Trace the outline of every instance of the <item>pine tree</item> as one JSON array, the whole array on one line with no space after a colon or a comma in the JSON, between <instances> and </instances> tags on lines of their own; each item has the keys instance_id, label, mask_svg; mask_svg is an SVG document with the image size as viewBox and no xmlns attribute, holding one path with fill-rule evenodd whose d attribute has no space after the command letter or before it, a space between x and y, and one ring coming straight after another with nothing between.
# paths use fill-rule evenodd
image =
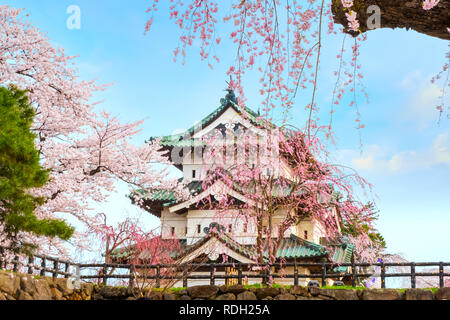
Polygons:
<instances>
[{"instance_id":1,"label":"pine tree","mask_svg":"<svg viewBox=\"0 0 450 320\"><path fill-rule=\"evenodd\" d=\"M20 232L30 232L39 236L58 237L66 241L72 236L74 229L63 221L55 219L39 219L34 212L37 206L42 205L46 199L36 197L29 193L29 189L43 187L48 180L49 172L41 167L39 160L39 153L34 143L36 135L30 130L34 115L34 111L29 102L25 92L12 86L8 88L0 87L0 218L0 229L2 236L8 240L13 248L25 250L32 245L24 242L20 239Z\"/></svg>"}]
</instances>

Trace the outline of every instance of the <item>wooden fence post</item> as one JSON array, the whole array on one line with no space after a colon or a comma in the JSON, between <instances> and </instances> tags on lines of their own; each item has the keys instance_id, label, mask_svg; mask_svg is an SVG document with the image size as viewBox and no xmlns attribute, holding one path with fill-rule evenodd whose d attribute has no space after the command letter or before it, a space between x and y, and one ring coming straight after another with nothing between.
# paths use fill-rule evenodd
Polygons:
<instances>
[{"instance_id":1,"label":"wooden fence post","mask_svg":"<svg viewBox=\"0 0 450 320\"><path fill-rule=\"evenodd\" d=\"M68 278L69 277L67 273L69 272L69 267L70 267L69 263L66 262L65 265L65 271L66 275L65 273L64 278Z\"/></svg>"},{"instance_id":2,"label":"wooden fence post","mask_svg":"<svg viewBox=\"0 0 450 320\"><path fill-rule=\"evenodd\" d=\"M33 269L34 261L35 260L33 256L29 256L28 259L28 268L27 272L28 274L32 274L33 273Z\"/></svg>"},{"instance_id":3,"label":"wooden fence post","mask_svg":"<svg viewBox=\"0 0 450 320\"><path fill-rule=\"evenodd\" d=\"M130 277L129 278L129 287L132 288L134 287L135 271L135 267L133 263L131 266L130 264L129 273Z\"/></svg>"},{"instance_id":4,"label":"wooden fence post","mask_svg":"<svg viewBox=\"0 0 450 320\"><path fill-rule=\"evenodd\" d=\"M352 287L356 287L356 283L357 277L356 278L357 271L355 262L353 262L351 268L352 266Z\"/></svg>"},{"instance_id":5,"label":"wooden fence post","mask_svg":"<svg viewBox=\"0 0 450 320\"><path fill-rule=\"evenodd\" d=\"M18 271L18 267L19 259L18 255L16 255L14 256L13 267L13 272L17 272Z\"/></svg>"},{"instance_id":6,"label":"wooden fence post","mask_svg":"<svg viewBox=\"0 0 450 320\"><path fill-rule=\"evenodd\" d=\"M161 265L157 264L156 269L156 287L159 288L161 287L160 279L161 277L160 270L160 266Z\"/></svg>"},{"instance_id":7,"label":"wooden fence post","mask_svg":"<svg viewBox=\"0 0 450 320\"><path fill-rule=\"evenodd\" d=\"M210 285L215 285L215 283L214 270L215 270L213 266L211 264L210 271ZM225 281L227 284L227 279Z\"/></svg>"},{"instance_id":8,"label":"wooden fence post","mask_svg":"<svg viewBox=\"0 0 450 320\"><path fill-rule=\"evenodd\" d=\"M444 287L444 267L443 262L440 262L439 265L439 287L442 288Z\"/></svg>"},{"instance_id":9,"label":"wooden fence post","mask_svg":"<svg viewBox=\"0 0 450 320\"><path fill-rule=\"evenodd\" d=\"M299 275L298 269L296 266L294 269L294 285L297 286L298 286L299 280L298 274Z\"/></svg>"},{"instance_id":10,"label":"wooden fence post","mask_svg":"<svg viewBox=\"0 0 450 320\"><path fill-rule=\"evenodd\" d=\"M326 268L325 263L322 263L322 279L321 277L322 282L322 286L326 286Z\"/></svg>"},{"instance_id":11,"label":"wooden fence post","mask_svg":"<svg viewBox=\"0 0 450 320\"><path fill-rule=\"evenodd\" d=\"M188 281L186 273L184 271L183 276L183 287L186 288L187 288L188 284Z\"/></svg>"},{"instance_id":12,"label":"wooden fence post","mask_svg":"<svg viewBox=\"0 0 450 320\"><path fill-rule=\"evenodd\" d=\"M268 285L269 285L270 275L270 266L268 265L266 265L263 276L263 284Z\"/></svg>"},{"instance_id":13,"label":"wooden fence post","mask_svg":"<svg viewBox=\"0 0 450 320\"><path fill-rule=\"evenodd\" d=\"M105 285L106 287L107 283L107 270L108 272L106 265L105 265L102 270L103 285Z\"/></svg>"},{"instance_id":14,"label":"wooden fence post","mask_svg":"<svg viewBox=\"0 0 450 320\"><path fill-rule=\"evenodd\" d=\"M383 262L381 262L381 288L385 288L386 287L385 280L385 267Z\"/></svg>"},{"instance_id":15,"label":"wooden fence post","mask_svg":"<svg viewBox=\"0 0 450 320\"><path fill-rule=\"evenodd\" d=\"M240 262L238 265L238 284L241 285L242 285L242 265Z\"/></svg>"},{"instance_id":16,"label":"wooden fence post","mask_svg":"<svg viewBox=\"0 0 450 320\"><path fill-rule=\"evenodd\" d=\"M45 276L46 262L46 258L44 257L42 258L41 259L41 265L40 276Z\"/></svg>"},{"instance_id":17,"label":"wooden fence post","mask_svg":"<svg viewBox=\"0 0 450 320\"><path fill-rule=\"evenodd\" d=\"M411 270L411 288L416 288L416 279L415 268L415 264L413 261L410 266Z\"/></svg>"},{"instance_id":18,"label":"wooden fence post","mask_svg":"<svg viewBox=\"0 0 450 320\"><path fill-rule=\"evenodd\" d=\"M53 272L52 276L53 278L57 278L58 276L59 266L59 262L57 258L55 261L54 259L53 266Z\"/></svg>"}]
</instances>

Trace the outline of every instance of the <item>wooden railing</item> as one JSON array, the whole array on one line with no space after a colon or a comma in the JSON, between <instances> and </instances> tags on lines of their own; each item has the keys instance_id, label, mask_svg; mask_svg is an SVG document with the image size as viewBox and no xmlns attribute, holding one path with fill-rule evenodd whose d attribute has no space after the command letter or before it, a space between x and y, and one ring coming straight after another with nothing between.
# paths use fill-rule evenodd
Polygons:
<instances>
[{"instance_id":1,"label":"wooden railing","mask_svg":"<svg viewBox=\"0 0 450 320\"><path fill-rule=\"evenodd\" d=\"M66 278L73 277L78 272L70 272L71 267L75 269L79 269L79 264L57 258L36 254L29 256L14 254L12 259L6 259L7 252L12 253L6 248L0 246L0 269L16 272L20 271L29 274L36 274L37 271L40 276L45 276L50 273L53 277L63 276Z\"/></svg>"},{"instance_id":2,"label":"wooden railing","mask_svg":"<svg viewBox=\"0 0 450 320\"><path fill-rule=\"evenodd\" d=\"M214 285L218 279L230 280L237 279L237 284L242 284L248 279L262 279L262 283L268 283L270 278L275 282L279 279L293 279L292 284L299 285L299 279L320 279L323 287L326 283L326 279L339 279L344 277L350 281L353 287L358 286L358 280L373 277L381 277L381 287L386 288L386 278L410 277L411 283L411 288L416 288L417 277L439 277L439 287L445 287L445 277L450 277L450 272L444 272L444 268L450 266L450 262L425 262L379 263L289 263L266 265L235 263L218 263L177 265L173 264L144 265L124 264L107 264L103 263L83 264L61 260L57 258L39 255L24 258L17 255L8 261L5 257L7 249L0 247L0 269L5 269L16 272L22 270L30 274L34 274L38 271L41 276L50 274L54 277L63 276L87 281L100 280L106 285L108 279L117 279L128 280L130 284L138 280L154 280L155 287L161 287L162 281L173 280L182 281L183 287L187 287L189 280L209 280L210 284ZM410 272L400 273L386 273L388 267L409 267ZM416 267L438 267L438 272L416 272ZM380 270L379 275L367 272L359 272L360 269L374 267ZM320 272L309 274L301 274L298 268L311 268ZM232 267L236 272L221 274L216 274L217 269L225 270ZM348 267L346 272L333 272L334 267ZM292 273L273 272L273 269L284 270L289 267ZM139 274L139 269L147 271L147 275ZM168 269L177 271L169 273L163 271ZM201 274L191 271L193 270L203 270ZM94 271L94 274L86 274L88 270ZM120 275L119 270L125 271Z\"/></svg>"}]
</instances>

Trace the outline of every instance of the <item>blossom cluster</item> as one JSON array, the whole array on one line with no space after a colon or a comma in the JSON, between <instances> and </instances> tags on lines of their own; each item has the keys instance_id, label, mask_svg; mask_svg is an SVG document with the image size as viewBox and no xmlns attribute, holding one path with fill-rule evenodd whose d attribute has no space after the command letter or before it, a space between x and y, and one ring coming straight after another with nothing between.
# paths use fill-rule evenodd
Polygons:
<instances>
[{"instance_id":1,"label":"blossom cluster","mask_svg":"<svg viewBox=\"0 0 450 320\"><path fill-rule=\"evenodd\" d=\"M154 163L169 164L167 158L160 153L158 144L147 144L136 146L130 143L130 139L140 132L143 121L132 123L121 123L118 118L106 112L99 112L91 99L95 92L105 90L109 85L99 85L94 81L80 81L74 65L74 57L66 55L64 49L56 49L39 29L23 19L22 10L0 5L0 84L13 84L23 90L27 90L31 104L36 112L32 128L37 137L36 146L41 157L41 165L50 171L50 180L44 187L31 191L34 195L45 198L45 203L35 211L38 218L74 219L90 227L98 226L100 222L90 209L92 203L105 201L115 188L116 182L121 181L132 187L149 188L155 186L180 189L177 180L169 179L167 170L156 169ZM24 239L44 248L65 252L64 246L58 239L38 238L30 234L22 234ZM78 231L72 240L81 247L87 247L85 241L89 235Z\"/></svg>"},{"instance_id":2,"label":"blossom cluster","mask_svg":"<svg viewBox=\"0 0 450 320\"><path fill-rule=\"evenodd\" d=\"M425 0L423 4L423 9L426 10L430 10L436 6L439 2L441 0Z\"/></svg>"}]
</instances>

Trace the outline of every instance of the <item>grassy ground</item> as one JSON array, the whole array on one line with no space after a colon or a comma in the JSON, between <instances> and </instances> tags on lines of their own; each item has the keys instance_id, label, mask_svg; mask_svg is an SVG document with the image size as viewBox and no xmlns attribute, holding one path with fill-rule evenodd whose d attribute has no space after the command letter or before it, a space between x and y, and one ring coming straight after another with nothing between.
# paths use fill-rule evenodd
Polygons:
<instances>
[{"instance_id":1,"label":"grassy ground","mask_svg":"<svg viewBox=\"0 0 450 320\"><path fill-rule=\"evenodd\" d=\"M353 287L351 286L323 286L322 289L333 289L337 290L348 289L363 290L367 289L366 287L362 286ZM255 284L251 285L245 285L246 289L255 288L265 288L268 286L266 285L258 284ZM276 284L276 283L272 286L275 288L279 288L283 287L289 290L291 286L289 285L284 285ZM167 290L169 290L172 292L178 292L182 290L186 290L186 288L171 288ZM439 288L423 288L423 290L430 290L434 293L436 293ZM402 288L400 289L394 289L400 292L405 292L406 289ZM163 291L163 289L153 289L159 291Z\"/></svg>"},{"instance_id":2,"label":"grassy ground","mask_svg":"<svg viewBox=\"0 0 450 320\"><path fill-rule=\"evenodd\" d=\"M364 286L359 286L355 287L349 286L323 286L319 288L326 289L333 289L338 290L347 289L363 290L368 289ZM188 288L184 287L176 287L174 288L167 288L166 290L163 288L152 288L152 291L158 292L162 292L164 291L169 292L176 293L182 290L186 290ZM247 289L254 288L267 288L267 285L261 284L253 284L251 285L245 285L246 290ZM273 285L274 288L284 288L288 290L289 290L291 286L289 285L282 285L275 283ZM430 290L434 293L436 293L437 292L439 288L424 288L421 290ZM394 289L400 292L405 292L406 289L402 288L397 288L399 289ZM104 285L100 285L101 288Z\"/></svg>"},{"instance_id":3,"label":"grassy ground","mask_svg":"<svg viewBox=\"0 0 450 320\"><path fill-rule=\"evenodd\" d=\"M349 289L364 290L368 288L361 286L356 287L346 286L325 286L320 288L327 289ZM430 290L434 293L435 293L440 289L438 288L422 288L422 290ZM404 292L407 290L404 288L396 288L394 289L400 292Z\"/></svg>"},{"instance_id":4,"label":"grassy ground","mask_svg":"<svg viewBox=\"0 0 450 320\"><path fill-rule=\"evenodd\" d=\"M367 287L359 286L355 287L349 286L325 286L320 288L325 289L348 289L365 290L366 288Z\"/></svg>"}]
</instances>

